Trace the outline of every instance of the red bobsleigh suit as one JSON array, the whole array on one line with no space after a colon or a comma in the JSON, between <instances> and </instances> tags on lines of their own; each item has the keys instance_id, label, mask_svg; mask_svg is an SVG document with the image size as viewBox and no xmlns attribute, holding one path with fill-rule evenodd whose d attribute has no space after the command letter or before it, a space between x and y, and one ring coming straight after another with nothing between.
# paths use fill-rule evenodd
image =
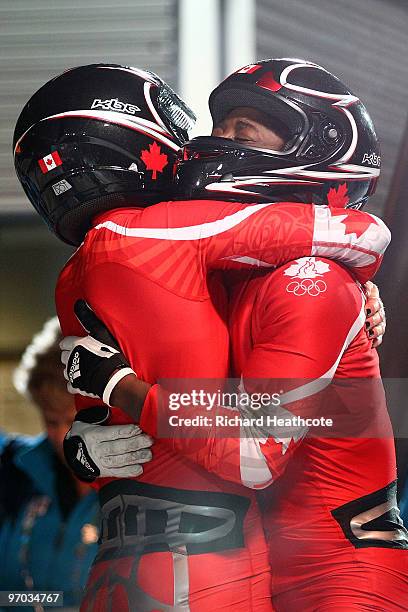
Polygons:
<instances>
[{"instance_id":1,"label":"red bobsleigh suit","mask_svg":"<svg viewBox=\"0 0 408 612\"><path fill-rule=\"evenodd\" d=\"M336 263L318 258L307 258L284 266L263 279L253 279L236 288L230 328L236 369L249 379L281 379L290 375L292 380L287 382L292 394L288 393L283 408L298 414L306 406L306 412L310 412L307 402L322 395L323 413L334 418L334 432L309 434L302 441L269 439L265 444L259 443L262 456L243 479L249 481L255 476L257 486L263 478L276 483L263 491L261 504L271 563L273 604L277 611L288 612L372 610L396 611L408 609L408 535L400 520L396 502L396 473L394 441L380 381L378 358L365 332L364 296L349 273ZM335 381L333 388L322 389L334 375Z\"/></svg>"},{"instance_id":2,"label":"red bobsleigh suit","mask_svg":"<svg viewBox=\"0 0 408 612\"><path fill-rule=\"evenodd\" d=\"M227 301L218 279L207 275L210 270L280 265L296 257L323 253L335 257L352 266L364 281L377 269L390 237L386 228L374 217L354 211L330 211L324 208L293 204L253 205L199 201L163 203L146 209L120 209L99 215L95 226L61 273L56 290L57 308L64 335L76 335L84 333L73 314L73 305L78 298L85 298L116 337L134 369L144 379L152 383L161 378L208 378L215 385L228 374ZM224 481L169 450L160 440L155 446L153 459L145 468L144 475L136 480L100 479L103 516L102 545L90 577L83 610L129 609L147 611L172 610L270 610L270 575L265 541L254 493L240 484ZM120 411L113 409L112 423L129 422L129 418ZM88 398L77 398L79 408L96 403Z\"/></svg>"},{"instance_id":3,"label":"red bobsleigh suit","mask_svg":"<svg viewBox=\"0 0 408 612\"><path fill-rule=\"evenodd\" d=\"M242 374L242 384L251 391L282 392L280 408L271 407L270 412L282 417L292 414L305 417L320 414L333 419L333 429L304 432L304 427L293 428L290 437L275 425L268 436L264 429L257 433L255 425L235 437L220 436L220 427L206 427L198 438L180 433L166 444L222 477L255 489L262 488L259 498L270 555L273 602L276 611L295 612L370 610L395 611L408 609L408 538L399 516L396 500L396 471L394 441L380 378L378 357L365 332L364 295L350 273L335 262L311 256L292 262L267 275L256 273L235 285L232 290L230 328L235 374ZM142 413L141 427L154 434L160 388L156 385L150 391Z\"/></svg>"}]
</instances>

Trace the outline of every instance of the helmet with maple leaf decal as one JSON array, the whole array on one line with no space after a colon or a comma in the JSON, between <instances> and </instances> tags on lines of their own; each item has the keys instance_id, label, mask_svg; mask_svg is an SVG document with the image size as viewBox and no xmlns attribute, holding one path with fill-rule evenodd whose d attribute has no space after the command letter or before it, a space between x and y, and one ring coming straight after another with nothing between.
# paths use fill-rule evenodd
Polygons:
<instances>
[{"instance_id":1,"label":"helmet with maple leaf decal","mask_svg":"<svg viewBox=\"0 0 408 612\"><path fill-rule=\"evenodd\" d=\"M148 206L168 197L173 178L174 165L179 149L188 139L188 133L195 121L194 114L168 85L152 72L114 64L93 64L68 70L48 82L35 93L23 108L16 125L13 142L16 173L31 203L52 231L65 242L74 245L81 243L95 215L104 210L126 206Z\"/></svg>"},{"instance_id":2,"label":"helmet with maple leaf decal","mask_svg":"<svg viewBox=\"0 0 408 612\"><path fill-rule=\"evenodd\" d=\"M244 107L258 110L267 115L275 132L280 136L284 134L285 146L278 151L215 137L197 137L184 147L183 158L178 164L176 175L180 191L193 198L218 198L245 201L271 201L286 200L345 207L360 208L374 191L380 171L380 150L373 124L363 104L340 80L319 65L305 60L284 58L264 60L240 69L223 81L211 94L209 104L215 127L235 109Z\"/></svg>"}]
</instances>

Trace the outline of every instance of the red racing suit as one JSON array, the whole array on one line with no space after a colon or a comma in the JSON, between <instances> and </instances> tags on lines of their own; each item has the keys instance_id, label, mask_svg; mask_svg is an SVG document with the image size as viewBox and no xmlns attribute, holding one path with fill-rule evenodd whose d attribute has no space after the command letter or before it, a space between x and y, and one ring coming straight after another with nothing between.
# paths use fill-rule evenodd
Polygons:
<instances>
[{"instance_id":1,"label":"red racing suit","mask_svg":"<svg viewBox=\"0 0 408 612\"><path fill-rule=\"evenodd\" d=\"M208 378L217 387L228 371L227 298L218 279L207 274L211 271L250 267L273 267L300 256L323 252L328 256L338 257L365 280L377 269L389 240L388 230L375 217L355 211L331 211L324 207L302 206L295 204L252 205L201 201L161 203L146 209L119 209L101 214L81 246L67 264L59 277L56 293L57 309L64 335L78 335L84 332L73 314L73 305L78 298L85 298L115 335L135 371L152 384L161 378ZM100 479L103 518L102 545L90 577L83 609L158 610L219 610L266 611L271 609L267 551L254 493L240 484L224 481L169 450L160 440L155 446L153 459L138 480ZM112 423L129 422L129 417L116 408L112 410ZM96 403L88 398L78 398L78 409Z\"/></svg>"},{"instance_id":2,"label":"red racing suit","mask_svg":"<svg viewBox=\"0 0 408 612\"><path fill-rule=\"evenodd\" d=\"M277 611L382 610L388 612L408 609L408 566L407 533L400 520L396 500L396 473L394 441L381 384L378 357L365 333L364 297L349 273L334 262L306 259L284 266L264 279L255 279L238 288L230 328L237 371L243 371L248 379L279 379L290 376L289 385L293 388L297 379L304 383L283 407L298 414L311 398L320 398L324 414L333 417L334 431L322 435L322 429L305 437L301 443L269 440L258 446L272 459L267 461L272 480L282 473L273 486L263 491L261 505L270 554L273 602ZM335 384L325 392L322 388L334 375ZM280 461L274 461L280 446ZM248 315L248 303L255 305Z\"/></svg>"},{"instance_id":3,"label":"red racing suit","mask_svg":"<svg viewBox=\"0 0 408 612\"><path fill-rule=\"evenodd\" d=\"M282 401L278 408L269 407L278 416L317 416L322 414L334 421L332 431L292 429L290 436L274 424L268 435L249 426L236 437L221 436L215 426L204 428L199 439L180 435L167 442L172 448L220 476L252 488L265 488L259 495L271 561L273 605L276 610L286 612L377 610L388 612L408 609L408 540L396 503L396 471L394 441L381 382L377 355L365 333L364 295L350 273L338 264L324 259L309 257L292 262L267 275L257 273L235 284L232 290L230 328L235 372L242 375L242 384L251 390L280 391ZM141 427L151 432L158 408L158 389L156 385L151 390L142 414Z\"/></svg>"}]
</instances>

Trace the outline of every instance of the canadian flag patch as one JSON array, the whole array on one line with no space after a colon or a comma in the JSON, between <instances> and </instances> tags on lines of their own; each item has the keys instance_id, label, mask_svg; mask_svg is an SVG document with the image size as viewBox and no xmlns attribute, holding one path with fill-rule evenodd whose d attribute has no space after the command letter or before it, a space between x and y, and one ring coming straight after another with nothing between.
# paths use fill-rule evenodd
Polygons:
<instances>
[{"instance_id":1,"label":"canadian flag patch","mask_svg":"<svg viewBox=\"0 0 408 612\"><path fill-rule=\"evenodd\" d=\"M58 152L55 151L37 161L43 174L48 172L61 165L62 165L62 161Z\"/></svg>"}]
</instances>

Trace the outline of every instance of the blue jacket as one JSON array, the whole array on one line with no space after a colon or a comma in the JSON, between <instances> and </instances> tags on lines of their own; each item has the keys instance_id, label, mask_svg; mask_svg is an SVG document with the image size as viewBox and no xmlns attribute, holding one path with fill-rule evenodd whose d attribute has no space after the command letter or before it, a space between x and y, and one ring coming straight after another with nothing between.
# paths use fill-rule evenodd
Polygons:
<instances>
[{"instance_id":1,"label":"blue jacket","mask_svg":"<svg viewBox=\"0 0 408 612\"><path fill-rule=\"evenodd\" d=\"M400 497L399 506L402 520L407 528L408 524L408 478L406 481Z\"/></svg>"},{"instance_id":2,"label":"blue jacket","mask_svg":"<svg viewBox=\"0 0 408 612\"><path fill-rule=\"evenodd\" d=\"M79 499L64 520L57 490L55 454L46 437L42 435L34 438L22 437L14 438L12 445L8 445L10 439L0 439L0 450L13 447L12 453L8 453L8 464L5 460L0 470L0 486L3 490L0 497L6 503L1 503L0 514L0 590L39 590L64 591L64 606L73 606L79 604L90 566L96 554L99 517L99 507L96 493L92 492Z\"/></svg>"}]
</instances>

